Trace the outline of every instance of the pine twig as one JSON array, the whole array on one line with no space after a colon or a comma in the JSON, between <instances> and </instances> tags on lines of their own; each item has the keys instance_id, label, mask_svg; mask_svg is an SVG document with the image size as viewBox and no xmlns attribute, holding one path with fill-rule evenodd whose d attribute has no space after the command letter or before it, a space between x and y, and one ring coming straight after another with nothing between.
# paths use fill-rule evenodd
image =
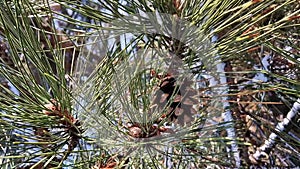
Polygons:
<instances>
[{"instance_id":1,"label":"pine twig","mask_svg":"<svg viewBox=\"0 0 300 169\"><path fill-rule=\"evenodd\" d=\"M276 133L288 132L288 130L290 130L293 124L293 121L297 120L297 114L299 114L300 108L300 99L299 97L295 103L294 103L292 108L291 109L288 113L286 117L284 118L282 122L278 123L275 129L276 132L274 132L270 134L268 139L266 140L265 141L263 145L259 148L257 150L253 155L253 156L255 160L259 160L266 155L270 153L271 149L276 145L278 138L279 140L279 135L277 134Z\"/></svg>"}]
</instances>

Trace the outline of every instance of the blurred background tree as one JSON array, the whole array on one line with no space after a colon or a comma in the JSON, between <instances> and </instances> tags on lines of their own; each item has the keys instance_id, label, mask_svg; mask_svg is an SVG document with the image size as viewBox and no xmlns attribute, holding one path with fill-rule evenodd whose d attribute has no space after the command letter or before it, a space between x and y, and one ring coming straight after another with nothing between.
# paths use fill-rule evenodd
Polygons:
<instances>
[{"instance_id":1,"label":"blurred background tree","mask_svg":"<svg viewBox=\"0 0 300 169\"><path fill-rule=\"evenodd\" d=\"M224 168L295 167L299 165L299 69L300 4L298 0L254 0L250 1L238 0L169 0L161 1L151 0L135 1L131 0L73 1L2 1L0 7L0 81L0 144L0 164L1 168L158 168Z\"/></svg>"}]
</instances>

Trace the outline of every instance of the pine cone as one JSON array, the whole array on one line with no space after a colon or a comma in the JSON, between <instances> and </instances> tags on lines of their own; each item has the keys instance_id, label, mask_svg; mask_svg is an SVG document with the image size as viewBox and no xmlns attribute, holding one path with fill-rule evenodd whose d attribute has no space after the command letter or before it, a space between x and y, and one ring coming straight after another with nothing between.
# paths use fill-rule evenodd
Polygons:
<instances>
[{"instance_id":1,"label":"pine cone","mask_svg":"<svg viewBox=\"0 0 300 169\"><path fill-rule=\"evenodd\" d=\"M176 80L174 76L169 73L163 76L161 75L157 75L155 71L151 69L151 75L161 80L159 85L159 89L156 93L156 96L154 100L154 104L158 105L158 110L162 111L167 110L160 118L155 121L155 123L161 123L162 121L175 122L183 126L185 124L190 122L194 120L193 114L196 114L196 110L192 107L198 103L197 99L193 98L197 92L189 86L192 84L191 81L186 80L185 79L181 85L176 84Z\"/></svg>"}]
</instances>

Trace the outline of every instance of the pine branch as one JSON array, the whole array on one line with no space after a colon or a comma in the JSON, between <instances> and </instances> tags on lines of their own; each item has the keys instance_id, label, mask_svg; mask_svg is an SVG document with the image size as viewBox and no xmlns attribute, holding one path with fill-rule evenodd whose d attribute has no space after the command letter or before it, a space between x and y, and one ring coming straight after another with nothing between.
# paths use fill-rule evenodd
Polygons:
<instances>
[{"instance_id":1,"label":"pine branch","mask_svg":"<svg viewBox=\"0 0 300 169\"><path fill-rule=\"evenodd\" d=\"M217 71L220 72L220 82L223 86L224 85L221 90L221 94L225 96L220 99L222 99L224 112L222 114L224 120L227 124L228 125L232 124L234 120L232 116L232 112L230 109L230 103L227 101L231 99L227 96L225 95L228 95L229 86L227 86L228 82L225 72L225 63L222 63L222 62L217 65ZM234 127L228 127L230 126L226 127L227 136L232 140L231 149L231 150L234 154L235 163L236 167L240 167L241 163L241 159L240 158L237 144L235 140L236 140L236 135Z\"/></svg>"}]
</instances>

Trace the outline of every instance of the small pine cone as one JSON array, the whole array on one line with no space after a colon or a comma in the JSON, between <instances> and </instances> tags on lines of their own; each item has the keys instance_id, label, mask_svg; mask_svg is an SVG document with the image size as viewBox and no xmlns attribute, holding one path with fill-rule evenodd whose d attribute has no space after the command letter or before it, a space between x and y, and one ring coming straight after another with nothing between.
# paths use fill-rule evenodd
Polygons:
<instances>
[{"instance_id":1,"label":"small pine cone","mask_svg":"<svg viewBox=\"0 0 300 169\"><path fill-rule=\"evenodd\" d=\"M136 126L133 126L129 128L129 133L128 134L133 137L136 138L142 138L143 136L143 132L141 128Z\"/></svg>"}]
</instances>

